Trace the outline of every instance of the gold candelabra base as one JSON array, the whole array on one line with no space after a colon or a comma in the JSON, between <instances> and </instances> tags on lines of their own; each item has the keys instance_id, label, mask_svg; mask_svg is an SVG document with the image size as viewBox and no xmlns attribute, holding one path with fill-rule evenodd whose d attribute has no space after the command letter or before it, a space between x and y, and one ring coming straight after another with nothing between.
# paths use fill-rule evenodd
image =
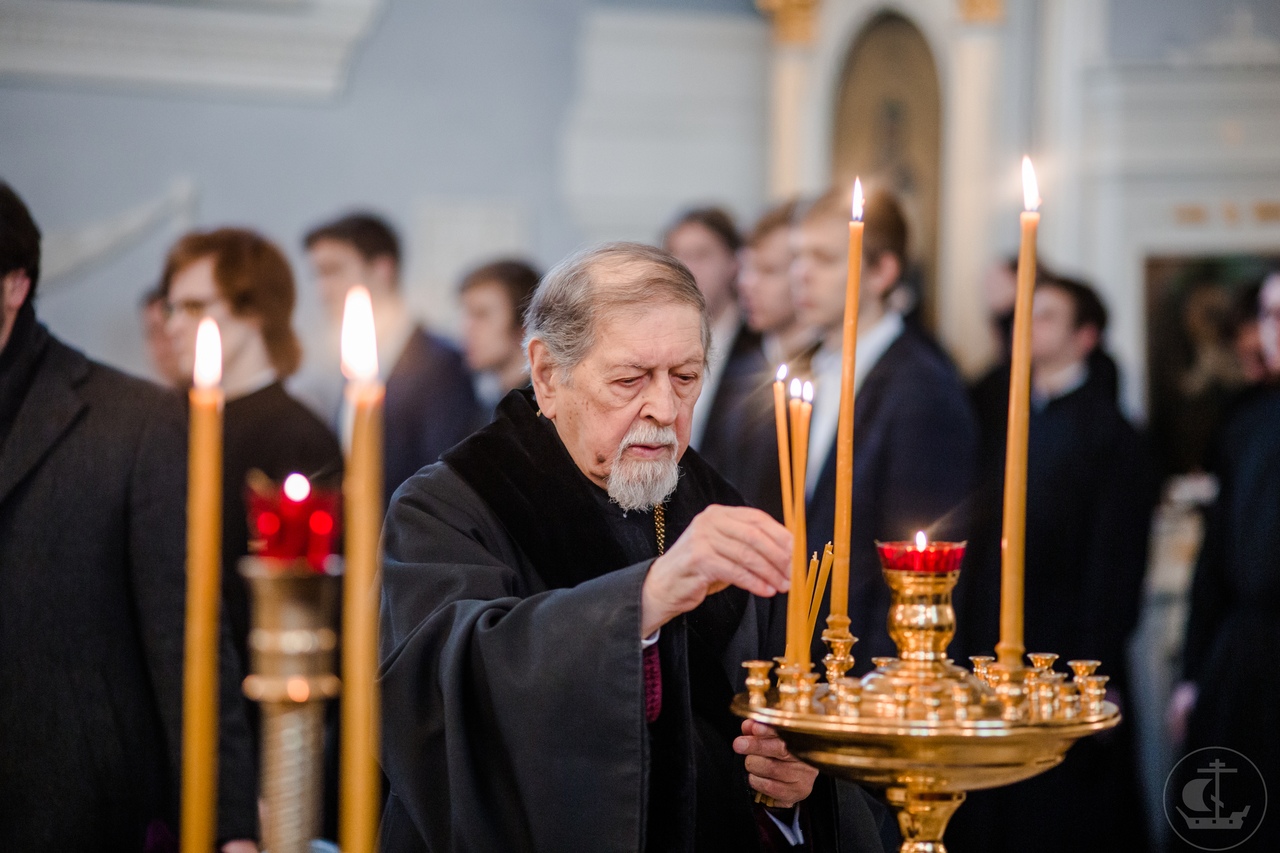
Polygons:
<instances>
[{"instance_id":1,"label":"gold candelabra base","mask_svg":"<svg viewBox=\"0 0 1280 853\"><path fill-rule=\"evenodd\" d=\"M996 664L989 657L975 658L973 673L955 665L944 653L954 633L955 616L950 597L959 573L884 570L893 598L889 613L889 631L899 649L899 658L876 659L877 668L859 680L836 675L828 663L828 683L810 687L816 675L793 664L778 667L777 689L771 689L769 661L748 661L748 692L734 698L733 713L776 728L793 756L830 774L882 790L897 813L903 838L902 853L946 853L943 838L948 821L969 791L1014 784L1058 765L1077 739L1114 727L1121 720L1117 706L1104 700L1107 677L1094 674L1098 661L1070 661L1074 679L1052 669L1056 655L1030 655L1032 666L1013 669ZM848 660L847 620L830 625L824 636L835 657Z\"/></svg>"}]
</instances>

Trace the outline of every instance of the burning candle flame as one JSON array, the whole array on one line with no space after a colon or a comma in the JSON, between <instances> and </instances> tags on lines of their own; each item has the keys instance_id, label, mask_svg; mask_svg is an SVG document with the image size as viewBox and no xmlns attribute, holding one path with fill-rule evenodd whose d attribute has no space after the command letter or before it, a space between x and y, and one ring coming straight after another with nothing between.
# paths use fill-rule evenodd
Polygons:
<instances>
[{"instance_id":1,"label":"burning candle flame","mask_svg":"<svg viewBox=\"0 0 1280 853\"><path fill-rule=\"evenodd\" d=\"M1038 184L1032 164L1028 156L1024 156L1022 163L1022 172L1025 210L1030 211L1036 211L1042 201L1038 191Z\"/></svg>"},{"instance_id":2,"label":"burning candle flame","mask_svg":"<svg viewBox=\"0 0 1280 853\"><path fill-rule=\"evenodd\" d=\"M805 403L812 403L814 396L814 388L812 382L807 381L803 383L802 394L802 398Z\"/></svg>"},{"instance_id":3,"label":"burning candle flame","mask_svg":"<svg viewBox=\"0 0 1280 853\"><path fill-rule=\"evenodd\" d=\"M193 381L194 386L199 389L207 389L215 387L220 383L222 375L222 353L219 329L213 318L205 317L199 323L196 336Z\"/></svg>"},{"instance_id":4,"label":"burning candle flame","mask_svg":"<svg viewBox=\"0 0 1280 853\"><path fill-rule=\"evenodd\" d=\"M859 178L855 178L853 189L852 202L852 220L859 221L863 220L864 202L864 198L862 186Z\"/></svg>"},{"instance_id":5,"label":"burning candle flame","mask_svg":"<svg viewBox=\"0 0 1280 853\"><path fill-rule=\"evenodd\" d=\"M283 490L286 497L292 501L296 502L300 502L304 500L310 495L311 487L307 478L303 475L299 473L292 473L284 480Z\"/></svg>"},{"instance_id":6,"label":"burning candle flame","mask_svg":"<svg viewBox=\"0 0 1280 853\"><path fill-rule=\"evenodd\" d=\"M793 378L790 385L790 396L793 398L800 398L802 393L802 384L800 378Z\"/></svg>"},{"instance_id":7,"label":"burning candle flame","mask_svg":"<svg viewBox=\"0 0 1280 853\"><path fill-rule=\"evenodd\" d=\"M788 371L788 367L785 363L779 366L776 376L776 381L780 382L784 381L787 375Z\"/></svg>"},{"instance_id":8,"label":"burning candle flame","mask_svg":"<svg viewBox=\"0 0 1280 853\"><path fill-rule=\"evenodd\" d=\"M925 549L928 543L927 537L924 531L921 530L916 533L915 539L916 547L919 549Z\"/></svg>"},{"instance_id":9,"label":"burning candle flame","mask_svg":"<svg viewBox=\"0 0 1280 853\"><path fill-rule=\"evenodd\" d=\"M342 371L349 380L361 382L372 382L378 377L378 365L375 333L371 300L368 290L363 285L357 285L348 291L345 302L341 336Z\"/></svg>"}]
</instances>

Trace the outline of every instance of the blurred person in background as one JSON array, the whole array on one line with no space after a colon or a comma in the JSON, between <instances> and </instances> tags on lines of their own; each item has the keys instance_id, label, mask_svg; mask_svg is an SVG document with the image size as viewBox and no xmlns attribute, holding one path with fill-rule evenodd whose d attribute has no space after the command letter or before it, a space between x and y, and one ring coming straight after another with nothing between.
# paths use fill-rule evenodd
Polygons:
<instances>
[{"instance_id":1,"label":"blurred person in background","mask_svg":"<svg viewBox=\"0 0 1280 853\"><path fill-rule=\"evenodd\" d=\"M159 287L146 291L139 305L140 317L148 359L153 375L157 382L170 388L179 389L189 386L191 379L190 374L183 374L179 360L166 330L168 315L166 300Z\"/></svg>"},{"instance_id":2,"label":"blurred person in background","mask_svg":"<svg viewBox=\"0 0 1280 853\"><path fill-rule=\"evenodd\" d=\"M1204 541L1194 575L1183 659L1183 682L1174 690L1169 711L1170 733L1184 755L1203 747L1225 747L1245 754L1267 780L1280 778L1280 738L1274 723L1274 711L1280 701L1280 677L1273 666L1259 664L1259 656L1280 643L1280 479L1280 387L1274 379L1280 375L1280 274L1279 270L1265 278L1258 295L1258 330L1269 380L1236 408L1216 445L1212 469L1219 479L1219 495L1208 514ZM1280 850L1280 821L1264 820L1249 840L1253 850Z\"/></svg>"},{"instance_id":3,"label":"blurred person in background","mask_svg":"<svg viewBox=\"0 0 1280 853\"><path fill-rule=\"evenodd\" d=\"M523 346L525 310L540 278L540 273L523 260L507 259L487 263L469 272L459 286L458 296L462 312L461 337L467 367L472 371L479 404L490 415L501 399L510 391L528 385L529 377Z\"/></svg>"},{"instance_id":4,"label":"blurred person in background","mask_svg":"<svg viewBox=\"0 0 1280 853\"><path fill-rule=\"evenodd\" d=\"M468 435L482 419L461 354L414 320L404 299L401 284L401 251L399 238L387 221L368 213L354 213L316 227L307 234L304 241L320 298L335 328L340 325L348 289L360 283L369 290L373 305L380 375L386 385L384 420L384 498L386 502L399 485L422 467L436 462L441 453ZM344 415L336 410L335 423L342 424Z\"/></svg>"},{"instance_id":5,"label":"blurred person in background","mask_svg":"<svg viewBox=\"0 0 1280 853\"><path fill-rule=\"evenodd\" d=\"M777 367L785 362L791 375L805 375L814 342L814 332L798 321L792 300L790 274L792 255L790 231L797 202L791 201L767 210L755 224L739 253L738 298L746 329L760 335L765 362L748 397L743 400L739 414L728 427L734 431L727 441L734 451L719 462L717 470L736 487L749 504L768 512L776 519L783 520L781 488L777 459L777 442L772 384Z\"/></svg>"},{"instance_id":6,"label":"blurred person in background","mask_svg":"<svg viewBox=\"0 0 1280 853\"><path fill-rule=\"evenodd\" d=\"M765 377L772 378L763 354L760 335L748 328L739 309L736 292L739 265L738 254L743 242L728 212L716 207L690 209L680 214L663 234L662 247L689 269L706 301L712 339L700 397L693 413L690 443L718 472L728 472L735 466L735 430L747 399Z\"/></svg>"},{"instance_id":7,"label":"blurred person in background","mask_svg":"<svg viewBox=\"0 0 1280 853\"><path fill-rule=\"evenodd\" d=\"M1091 286L1072 279L1045 276L1036 286L1031 323L1032 399L1029 432L1025 568L1025 643L1028 651L1058 653L1060 671L1069 659L1101 659L1101 673L1110 676L1108 698L1129 712L1126 646L1138 620L1146 566L1151 517L1158 495L1158 476L1146 445L1118 408L1111 378L1093 371L1107 324L1107 310ZM1032 833L1038 850L1078 851L1079 839L1043 833L1043 826L1068 822L1088 812L1092 835L1101 849L1144 850L1146 844L1132 723L1114 732L1076 744L1061 766L1031 780L1000 790L976 792L948 834L948 845L958 852L1023 850ZM991 654L998 638L1003 494L1010 370L1006 363L987 375L973 391L982 434L980 465L983 479L970 546L957 595L962 628L950 654L959 659L970 654Z\"/></svg>"},{"instance_id":8,"label":"blurred person in background","mask_svg":"<svg viewBox=\"0 0 1280 853\"><path fill-rule=\"evenodd\" d=\"M282 381L297 369L302 352L292 326L295 291L294 278L285 256L277 246L251 230L222 228L210 231L189 233L178 240L168 253L160 286L170 312L167 329L184 375L190 376L194 362L196 329L206 315L218 323L222 346L222 386L226 396L224 423L222 573L223 603L242 670L248 671L249 599L247 583L238 572L238 560L251 552L245 494L250 471L259 471L278 484L295 471L332 488L340 485L342 460L336 437L317 416L285 391ZM257 721L257 705L244 699L251 724Z\"/></svg>"},{"instance_id":9,"label":"blurred person in background","mask_svg":"<svg viewBox=\"0 0 1280 853\"><path fill-rule=\"evenodd\" d=\"M871 657L897 655L885 624L890 595L882 577L874 542L911 539L922 529L933 539L965 539L964 507L976 482L977 428L964 387L951 361L934 342L889 305L904 270L908 238L907 223L893 194L873 191L866 203L856 357L852 521L848 612L859 640L856 673L871 669ZM843 327L847 278L850 198L848 190L830 190L801 212L794 234L795 258L791 275L800 323L820 330L822 344L811 360L815 388L808 475L809 550L820 552L833 535L836 482L836 449L842 367ZM818 616L820 626L829 612L827 600Z\"/></svg>"},{"instance_id":10,"label":"blurred person in background","mask_svg":"<svg viewBox=\"0 0 1280 853\"><path fill-rule=\"evenodd\" d=\"M177 850L182 723L185 598L186 446L182 407L175 395L92 361L51 335L36 317L34 302L40 274L40 232L23 201L0 181L0 649L0 850L30 853L101 850L170 853ZM224 853L257 850L256 773L240 696L241 669L225 635L220 660L218 803L216 832Z\"/></svg>"},{"instance_id":11,"label":"blurred person in background","mask_svg":"<svg viewBox=\"0 0 1280 853\"><path fill-rule=\"evenodd\" d=\"M757 221L740 252L740 272L738 280L738 298L747 328L761 336L766 362L771 366L792 361L815 344L814 330L799 322L792 299L790 273L793 256L791 241L791 225L797 206L796 201L788 201L769 210Z\"/></svg>"}]
</instances>

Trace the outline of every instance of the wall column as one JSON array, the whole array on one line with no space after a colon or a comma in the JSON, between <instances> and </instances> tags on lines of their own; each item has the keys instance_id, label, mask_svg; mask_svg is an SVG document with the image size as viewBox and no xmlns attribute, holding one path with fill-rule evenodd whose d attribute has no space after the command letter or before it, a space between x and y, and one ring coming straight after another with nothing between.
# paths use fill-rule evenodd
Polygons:
<instances>
[{"instance_id":1,"label":"wall column","mask_svg":"<svg viewBox=\"0 0 1280 853\"><path fill-rule=\"evenodd\" d=\"M794 197L804 190L801 165L802 157L803 110L810 93L813 58L814 24L819 0L757 0L757 7L771 19L773 36L770 65L769 144L769 170L768 191L770 200L776 202Z\"/></svg>"}]
</instances>

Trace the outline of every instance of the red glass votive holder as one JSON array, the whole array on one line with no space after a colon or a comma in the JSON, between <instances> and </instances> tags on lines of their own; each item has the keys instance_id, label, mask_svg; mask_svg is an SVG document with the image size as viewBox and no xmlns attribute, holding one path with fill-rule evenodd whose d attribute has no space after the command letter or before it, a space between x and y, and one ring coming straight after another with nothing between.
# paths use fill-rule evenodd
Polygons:
<instances>
[{"instance_id":1,"label":"red glass votive holder","mask_svg":"<svg viewBox=\"0 0 1280 853\"><path fill-rule=\"evenodd\" d=\"M274 487L268 491L249 488L246 498L251 534L255 537L254 552L257 556L286 560L304 559L315 572L325 572L327 559L335 552L339 536L340 518L340 497L339 493L311 487L298 499L291 498L284 488Z\"/></svg>"},{"instance_id":2,"label":"red glass votive holder","mask_svg":"<svg viewBox=\"0 0 1280 853\"><path fill-rule=\"evenodd\" d=\"M875 542L882 565L885 570L933 573L944 573L958 571L968 542L929 541L922 546L916 542L906 541Z\"/></svg>"}]
</instances>

